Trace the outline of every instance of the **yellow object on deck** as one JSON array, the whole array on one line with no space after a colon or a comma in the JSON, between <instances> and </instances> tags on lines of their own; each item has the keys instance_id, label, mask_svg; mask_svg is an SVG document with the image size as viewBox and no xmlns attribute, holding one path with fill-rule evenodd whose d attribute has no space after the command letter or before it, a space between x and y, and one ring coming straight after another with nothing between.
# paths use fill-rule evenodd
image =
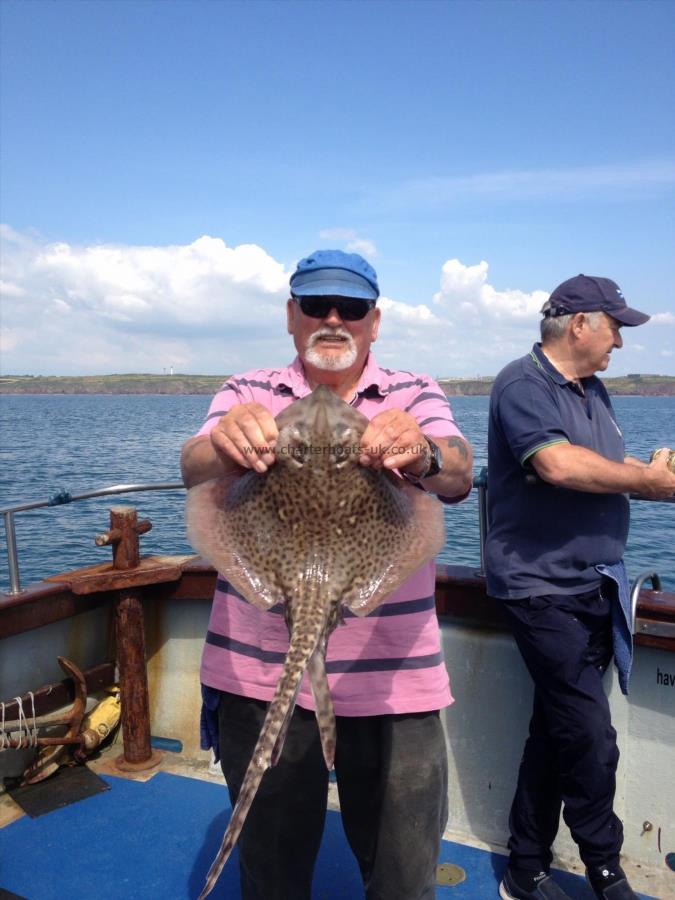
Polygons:
<instances>
[{"instance_id":1,"label":"yellow object on deck","mask_svg":"<svg viewBox=\"0 0 675 900\"><path fill-rule=\"evenodd\" d=\"M115 685L108 690L109 696L100 701L83 720L82 727L83 744L81 750L77 752L83 755L87 755L108 737L112 733L119 723L121 714L121 698L119 686Z\"/></svg>"}]
</instances>

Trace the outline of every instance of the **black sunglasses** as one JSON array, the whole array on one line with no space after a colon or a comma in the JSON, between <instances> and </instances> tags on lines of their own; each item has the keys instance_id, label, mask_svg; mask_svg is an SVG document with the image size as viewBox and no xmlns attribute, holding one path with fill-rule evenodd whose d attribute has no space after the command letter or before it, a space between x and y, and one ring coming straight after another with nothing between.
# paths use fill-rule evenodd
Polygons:
<instances>
[{"instance_id":1,"label":"black sunglasses","mask_svg":"<svg viewBox=\"0 0 675 900\"><path fill-rule=\"evenodd\" d=\"M343 299L339 298L315 296L299 297L291 295L294 302L298 304L303 314L316 319L322 319L328 316L333 307L343 321L353 321L362 320L375 305L375 301L355 298Z\"/></svg>"}]
</instances>

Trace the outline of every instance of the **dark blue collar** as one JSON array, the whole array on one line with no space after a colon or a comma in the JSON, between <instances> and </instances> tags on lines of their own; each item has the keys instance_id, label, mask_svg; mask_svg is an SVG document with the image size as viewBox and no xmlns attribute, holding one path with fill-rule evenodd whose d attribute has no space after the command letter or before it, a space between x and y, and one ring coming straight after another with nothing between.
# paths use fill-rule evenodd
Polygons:
<instances>
[{"instance_id":1,"label":"dark blue collar","mask_svg":"<svg viewBox=\"0 0 675 900\"><path fill-rule=\"evenodd\" d=\"M576 388L576 385L557 370L544 353L540 343L535 343L529 355L537 367L542 370L553 380L557 383L563 386L569 384Z\"/></svg>"}]
</instances>

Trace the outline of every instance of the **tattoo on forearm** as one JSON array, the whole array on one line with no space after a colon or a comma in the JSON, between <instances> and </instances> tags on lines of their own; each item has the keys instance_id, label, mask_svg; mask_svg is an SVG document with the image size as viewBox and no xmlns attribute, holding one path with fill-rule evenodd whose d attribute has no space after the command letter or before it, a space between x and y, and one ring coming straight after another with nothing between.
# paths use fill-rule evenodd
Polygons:
<instances>
[{"instance_id":1,"label":"tattoo on forearm","mask_svg":"<svg viewBox=\"0 0 675 900\"><path fill-rule=\"evenodd\" d=\"M446 443L449 449L456 448L460 453L463 459L466 460L468 459L468 452L466 444L461 438L457 437L452 437L447 439Z\"/></svg>"}]
</instances>

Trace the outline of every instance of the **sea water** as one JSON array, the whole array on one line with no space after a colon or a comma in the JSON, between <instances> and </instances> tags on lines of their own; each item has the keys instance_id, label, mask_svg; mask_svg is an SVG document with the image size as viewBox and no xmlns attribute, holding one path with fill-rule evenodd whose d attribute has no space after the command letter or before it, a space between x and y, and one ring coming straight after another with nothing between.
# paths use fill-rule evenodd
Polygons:
<instances>
[{"instance_id":1,"label":"sea water","mask_svg":"<svg viewBox=\"0 0 675 900\"><path fill-rule=\"evenodd\" d=\"M63 491L75 495L116 484L180 482L179 456L182 443L200 427L211 399L207 396L127 395L5 395L0 397L0 507L45 500ZM143 554L178 554L191 552L184 533L184 491L108 496L15 515L21 580L24 587L49 575L111 559L111 548L94 546L94 537L108 528L111 505L134 505L140 517L152 520L152 530L140 539ZM667 590L675 590L675 504L636 501L631 504L631 531L625 559L632 579L645 570L658 571ZM675 448L675 398L613 397L616 414L630 454L646 460L653 448L668 445ZM447 544L439 556L441 562L479 567L480 557L477 496L475 490L466 502L446 509ZM450 400L458 424L474 448L476 474L486 463L488 397L455 397ZM6 590L9 583L4 533L0 537L0 588Z\"/></svg>"}]
</instances>

